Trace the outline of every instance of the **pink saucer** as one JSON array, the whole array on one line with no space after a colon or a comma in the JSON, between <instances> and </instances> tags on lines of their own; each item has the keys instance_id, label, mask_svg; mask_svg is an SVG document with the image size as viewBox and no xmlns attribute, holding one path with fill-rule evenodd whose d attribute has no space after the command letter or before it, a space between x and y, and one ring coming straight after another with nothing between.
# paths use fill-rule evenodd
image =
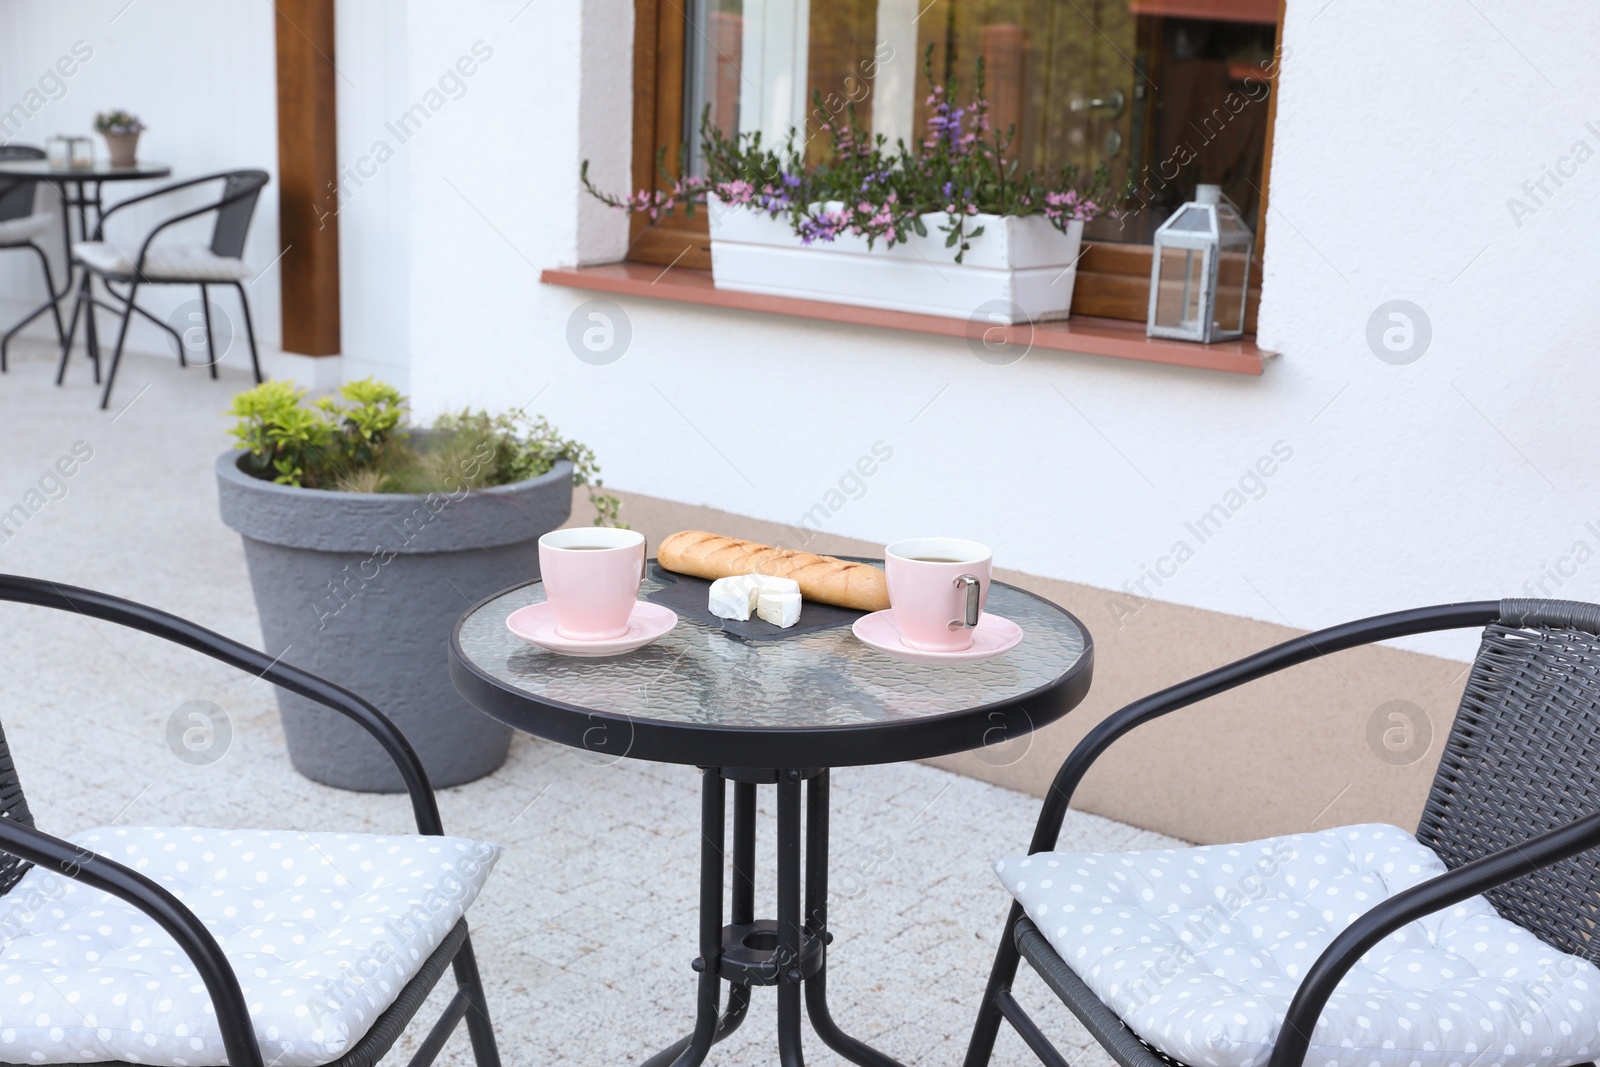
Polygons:
<instances>
[{"instance_id":1,"label":"pink saucer","mask_svg":"<svg viewBox=\"0 0 1600 1067\"><path fill-rule=\"evenodd\" d=\"M958 651L927 651L915 649L903 643L891 609L864 615L853 624L852 631L864 644L895 659L922 664L962 664L979 662L998 657L1016 646L1023 637L1023 630L1012 621L987 612L982 615L973 631L973 643L969 648Z\"/></svg>"},{"instance_id":2,"label":"pink saucer","mask_svg":"<svg viewBox=\"0 0 1600 1067\"><path fill-rule=\"evenodd\" d=\"M581 657L606 657L630 652L658 640L677 625L678 616L669 609L647 601L639 601L631 612L626 633L618 637L599 640L579 640L564 636L557 630L553 610L547 602L532 604L511 612L506 621L507 627L517 637L531 644L562 655Z\"/></svg>"}]
</instances>

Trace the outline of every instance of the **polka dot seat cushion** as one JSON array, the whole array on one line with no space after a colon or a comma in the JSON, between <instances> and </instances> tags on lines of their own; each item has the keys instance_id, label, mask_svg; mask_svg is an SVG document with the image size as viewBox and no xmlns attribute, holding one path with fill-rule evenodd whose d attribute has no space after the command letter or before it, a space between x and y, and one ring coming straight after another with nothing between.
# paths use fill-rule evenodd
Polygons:
<instances>
[{"instance_id":1,"label":"polka dot seat cushion","mask_svg":"<svg viewBox=\"0 0 1600 1067\"><path fill-rule=\"evenodd\" d=\"M186 828L115 827L86 831L70 839L155 880L200 917L226 954L242 986L265 1061L277 1067L308 1067L338 1059L362 1037L473 902L499 855L499 846L460 838ZM34 867L0 901L0 1061L12 1063L81 1063L115 1060L186 1067L227 1063L211 1000L188 959L158 924L119 899Z\"/></svg>"},{"instance_id":2,"label":"polka dot seat cushion","mask_svg":"<svg viewBox=\"0 0 1600 1067\"><path fill-rule=\"evenodd\" d=\"M1304 974L1337 934L1384 899L1446 871L1438 857L1406 831L1386 825L1363 825L1234 845L1123 853L1046 853L1003 859L995 865L1000 879L1052 946L1094 993L1147 1043L1183 1063L1208 1067L1260 1067L1266 1063L1285 1014ZM1592 1060L1600 1049L1600 971L1584 960L1558 952L1503 918L1480 896L1413 923L1376 945L1345 977L1318 1020L1307 1062L1322 1067L1489 1067L1494 1064L1555 1067Z\"/></svg>"}]
</instances>

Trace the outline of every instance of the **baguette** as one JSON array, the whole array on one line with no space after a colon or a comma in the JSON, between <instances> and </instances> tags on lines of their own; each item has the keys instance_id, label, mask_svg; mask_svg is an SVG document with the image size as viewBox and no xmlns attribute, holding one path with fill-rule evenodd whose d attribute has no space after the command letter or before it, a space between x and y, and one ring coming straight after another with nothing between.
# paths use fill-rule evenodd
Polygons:
<instances>
[{"instance_id":1,"label":"baguette","mask_svg":"<svg viewBox=\"0 0 1600 1067\"><path fill-rule=\"evenodd\" d=\"M803 597L814 601L864 611L880 611L890 607L884 572L870 565L731 538L702 531L693 530L674 533L659 544L656 559L666 570L711 579L756 573L797 580Z\"/></svg>"}]
</instances>

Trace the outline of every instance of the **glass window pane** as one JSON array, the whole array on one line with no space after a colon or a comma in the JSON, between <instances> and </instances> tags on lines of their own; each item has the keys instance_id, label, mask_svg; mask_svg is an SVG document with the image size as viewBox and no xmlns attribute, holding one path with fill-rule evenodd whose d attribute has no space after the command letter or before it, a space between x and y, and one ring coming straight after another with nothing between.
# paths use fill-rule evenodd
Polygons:
<instances>
[{"instance_id":1,"label":"glass window pane","mask_svg":"<svg viewBox=\"0 0 1600 1067\"><path fill-rule=\"evenodd\" d=\"M924 136L929 110L922 57L931 46L934 77L959 79L958 103L972 99L976 61L984 60L991 127L1010 136L1006 157L1045 173L1073 164L1086 175L1104 162L1116 188L1131 188L1129 209L1120 220L1104 217L1085 228L1087 239L1148 243L1155 229L1203 183L1220 184L1252 231L1259 230L1258 202L1276 27L1272 0L1190 0L1185 11L1215 10L1212 18L1168 18L1170 6L1150 0L737 0L675 0L685 12L684 139L690 146L689 171L704 173L697 140L703 112L730 137L743 125L780 141L791 114L812 164L824 161L829 141L820 125L840 119L853 104L860 126L914 142ZM773 69L754 73L741 71L751 49ZM804 54L785 58L782 44L799 45L804 36ZM804 83L804 106L783 86ZM764 41L744 40L759 31Z\"/></svg>"},{"instance_id":2,"label":"glass window pane","mask_svg":"<svg viewBox=\"0 0 1600 1067\"><path fill-rule=\"evenodd\" d=\"M878 0L813 0L810 6L806 122L806 161L816 163L825 161L831 140L821 126L846 119L853 108L857 126L872 130L872 79L876 69L875 60Z\"/></svg>"},{"instance_id":3,"label":"glass window pane","mask_svg":"<svg viewBox=\"0 0 1600 1067\"><path fill-rule=\"evenodd\" d=\"M743 30L743 0L683 0L686 4L683 132L690 152L684 173L704 175L705 166L700 144L701 119L708 114L711 122L725 135L731 137L738 131L739 118L740 72ZM822 5L831 0L817 0Z\"/></svg>"}]
</instances>

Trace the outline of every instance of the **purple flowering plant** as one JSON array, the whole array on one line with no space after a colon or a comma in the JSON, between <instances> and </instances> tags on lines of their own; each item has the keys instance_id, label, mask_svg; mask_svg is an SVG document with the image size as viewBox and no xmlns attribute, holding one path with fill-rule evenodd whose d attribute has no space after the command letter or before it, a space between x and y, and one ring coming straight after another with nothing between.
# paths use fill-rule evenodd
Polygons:
<instances>
[{"instance_id":1,"label":"purple flowering plant","mask_svg":"<svg viewBox=\"0 0 1600 1067\"><path fill-rule=\"evenodd\" d=\"M806 165L794 130L780 150L763 145L759 131L727 137L709 121L709 107L700 127L706 176L674 176L666 187L616 198L592 185L585 160L579 176L588 192L611 206L655 220L681 206L689 217L711 195L723 203L786 218L802 243L830 242L845 233L865 237L870 248L880 239L890 247L928 231L922 215L943 213L946 219L937 226L958 263L984 229L977 215L1043 216L1059 230L1096 217L1113 202L1109 172L1104 163L1084 181L1072 164L1044 173L1021 169L1017 161L1006 158L1016 130L993 131L984 94L984 65L977 60L973 99L958 107L956 78L940 83L933 76L933 48L929 46L922 65L929 85L927 130L915 147L901 140L891 149L883 135L872 136L857 124L854 106L822 123L817 131L830 139L824 163ZM664 151L656 172L665 174Z\"/></svg>"}]
</instances>

